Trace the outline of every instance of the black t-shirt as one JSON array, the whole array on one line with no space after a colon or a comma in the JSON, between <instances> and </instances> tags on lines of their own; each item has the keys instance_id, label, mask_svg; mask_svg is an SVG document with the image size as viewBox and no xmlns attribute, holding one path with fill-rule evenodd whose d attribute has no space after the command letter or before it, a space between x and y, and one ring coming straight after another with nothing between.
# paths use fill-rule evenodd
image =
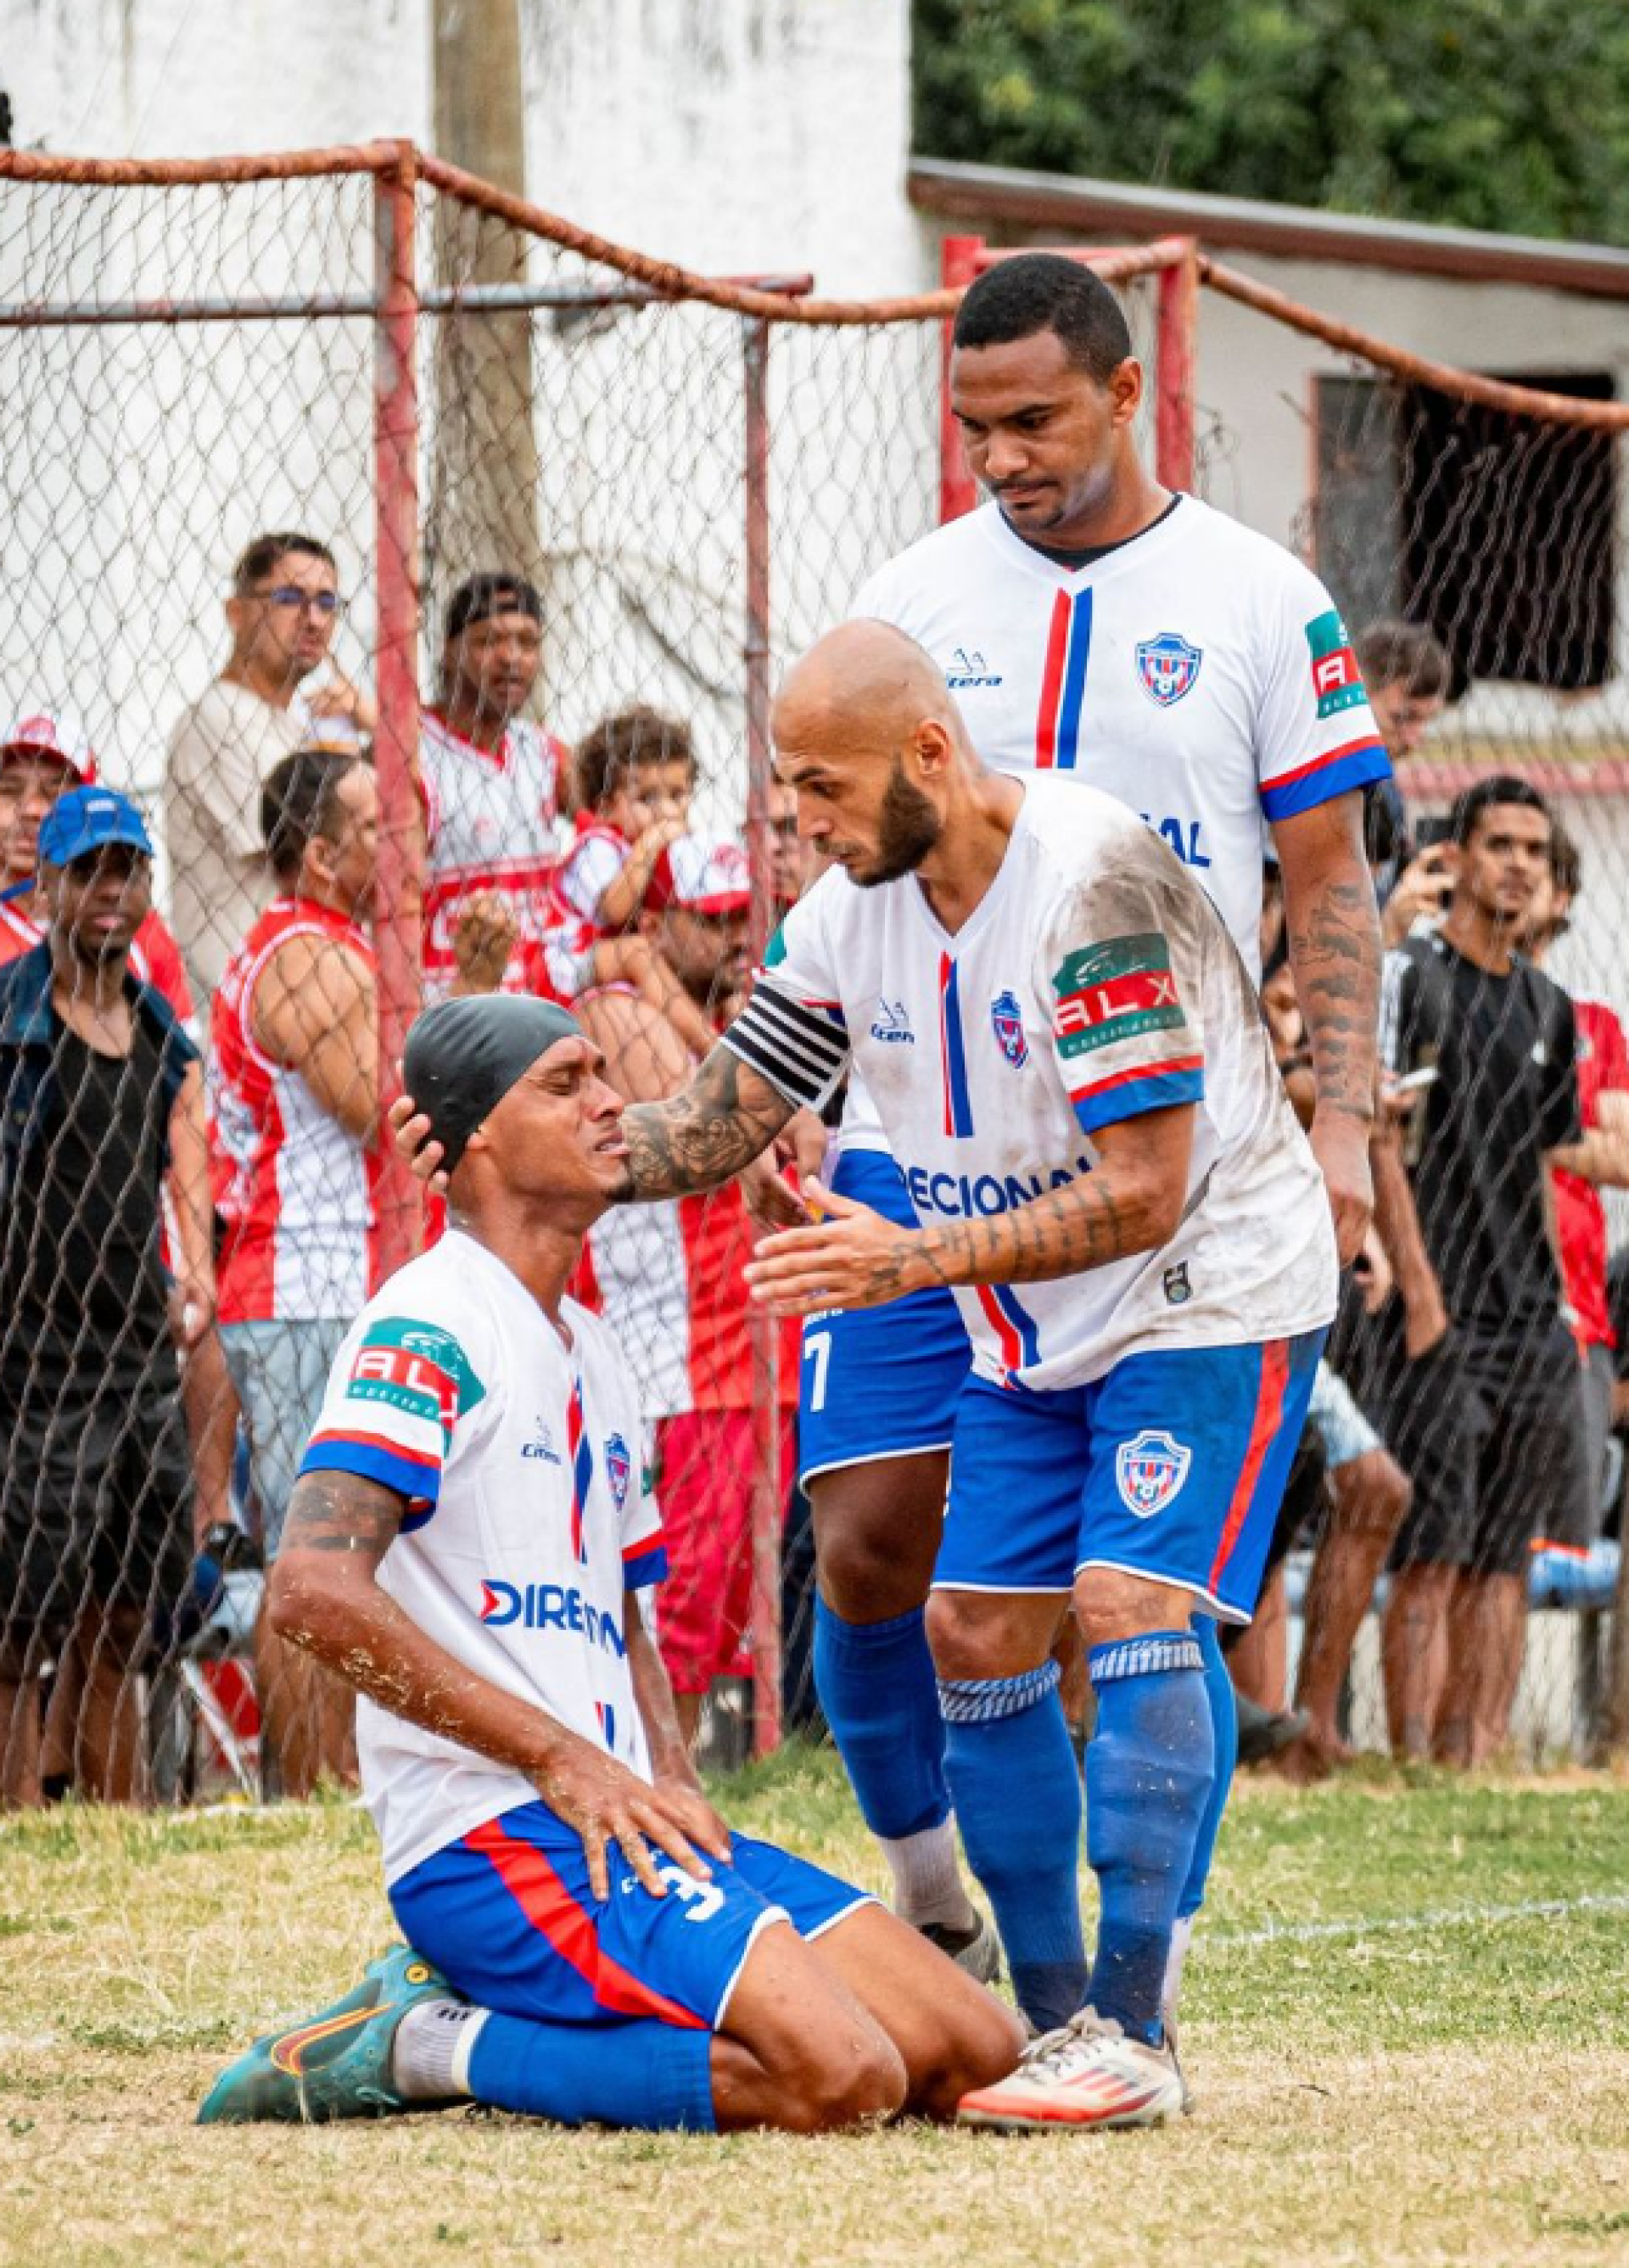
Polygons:
<instances>
[{"instance_id":1,"label":"black t-shirt","mask_svg":"<svg viewBox=\"0 0 1629 2268\"><path fill-rule=\"evenodd\" d=\"M1414 1194L1424 1240L1454 1322L1503 1336L1549 1325L1559 1316L1559 1285L1545 1222L1544 1152L1580 1138L1572 1004L1559 986L1523 961L1502 977L1481 969L1438 936L1409 939L1386 960L1381 1026L1382 1052L1390 1069L1404 1074L1434 1064L1438 1079L1426 1089L1403 1138Z\"/></svg>"},{"instance_id":2,"label":"black t-shirt","mask_svg":"<svg viewBox=\"0 0 1629 2268\"><path fill-rule=\"evenodd\" d=\"M168 1110L158 1042L145 1018L136 1015L131 1055L109 1057L88 1047L53 1014L54 1035L45 1123L17 1161L16 1178L0 1211L0 1346L6 1368L13 1370L36 1354L79 1362L144 1364L167 1340L164 1278L159 1254L161 1164Z\"/></svg>"}]
</instances>

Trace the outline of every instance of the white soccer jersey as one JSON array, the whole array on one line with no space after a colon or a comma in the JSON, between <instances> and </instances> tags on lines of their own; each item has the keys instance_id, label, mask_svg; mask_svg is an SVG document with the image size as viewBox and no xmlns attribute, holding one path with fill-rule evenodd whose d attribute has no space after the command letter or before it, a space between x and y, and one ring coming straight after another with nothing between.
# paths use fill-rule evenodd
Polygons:
<instances>
[{"instance_id":1,"label":"white soccer jersey","mask_svg":"<svg viewBox=\"0 0 1629 2268\"><path fill-rule=\"evenodd\" d=\"M1141 1348L1259 1343L1323 1326L1334 1313L1337 1263L1329 1207L1316 1162L1286 1098L1249 976L1213 908L1158 838L1121 805L1073 779L1032 777L1001 867L986 896L955 935L941 928L915 877L862 891L835 868L788 914L748 1008L724 1042L798 1103L822 1101L853 1054L921 1221L1003 1214L1094 1169L1096 1130L1151 1109L1198 1104L1187 1205L1176 1237L1163 1248L1054 1281L956 1289L980 1374L1044 1390L1086 1384Z\"/></svg>"},{"instance_id":2,"label":"white soccer jersey","mask_svg":"<svg viewBox=\"0 0 1629 2268\"><path fill-rule=\"evenodd\" d=\"M340 1350L302 1471L349 1471L400 1491L410 1506L380 1568L379 1581L422 1631L488 1682L540 1708L648 1779L651 1767L625 1653L623 1591L660 1580L667 1570L659 1514L642 1485L640 1411L623 1356L603 1323L572 1300L564 1303L569 1349L519 1279L484 1246L456 1229L391 1278L362 1313ZM361 1698L357 1710L363 1790L380 1835L387 1883L487 1819L537 1797L533 1782Z\"/></svg>"},{"instance_id":3,"label":"white soccer jersey","mask_svg":"<svg viewBox=\"0 0 1629 2268\"><path fill-rule=\"evenodd\" d=\"M522 939L543 946L551 926L550 887L558 853L558 801L567 752L538 725L522 718L512 719L496 755L464 740L436 711L425 710L421 723L420 776L426 812L429 873L425 901L423 967L426 996L438 998L449 990L457 975L453 940L460 903L473 893L492 891L506 899Z\"/></svg>"},{"instance_id":4,"label":"white soccer jersey","mask_svg":"<svg viewBox=\"0 0 1629 2268\"><path fill-rule=\"evenodd\" d=\"M857 593L851 615L888 621L916 639L944 671L981 759L1004 771L1068 771L1111 794L1153 825L1216 902L1251 976L1257 978L1264 826L1389 775L1389 767L1340 617L1322 582L1283 548L1186 495L1155 526L1075 572L1052 563L1012 532L993 501L937 530L885 565ZM845 1146L882 1146L862 1093L844 1116Z\"/></svg>"}]
</instances>

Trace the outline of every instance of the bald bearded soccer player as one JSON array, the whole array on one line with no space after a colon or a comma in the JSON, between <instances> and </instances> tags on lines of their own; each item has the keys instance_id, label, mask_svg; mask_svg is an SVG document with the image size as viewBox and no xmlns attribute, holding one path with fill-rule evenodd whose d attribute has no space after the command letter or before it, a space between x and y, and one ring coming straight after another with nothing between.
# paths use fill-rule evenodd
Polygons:
<instances>
[{"instance_id":1,"label":"bald bearded soccer player","mask_svg":"<svg viewBox=\"0 0 1629 2268\"><path fill-rule=\"evenodd\" d=\"M625 1111L625 1196L650 1199L713 1186L764 1148L799 1106L822 1106L852 1061L863 1074L918 1208L915 1227L828 1192L814 1219L765 1241L749 1273L756 1296L782 1314L872 1307L935 1285L953 1290L973 1349L973 1373L956 1414L951 1493L927 1619L947 1731L947 1770L971 1864L994 1905L1021 2006L1043 2033L1011 2078L968 2094L962 2118L999 2127L1147 2124L1180 2114L1184 2089L1160 2004L1176 1905L1197 1858L1214 1762L1195 1614L1248 1621L1335 1292L1334 1233L1318 1166L1284 1098L1249 979L1216 911L1167 846L1120 804L1072 779L1002 777L980 765L940 672L903 634L873 622L834 631L789 676L775 711L778 773L797 792L800 831L830 866L784 924L749 1005L679 1096ZM1081 1800L1051 1646L1071 1606L1087 1644L1098 1714L1087 1762L1090 1859L1101 1889L1099 1938L1087 1976L1075 1882ZM408 1150L432 1129L398 1121Z\"/></svg>"}]
</instances>

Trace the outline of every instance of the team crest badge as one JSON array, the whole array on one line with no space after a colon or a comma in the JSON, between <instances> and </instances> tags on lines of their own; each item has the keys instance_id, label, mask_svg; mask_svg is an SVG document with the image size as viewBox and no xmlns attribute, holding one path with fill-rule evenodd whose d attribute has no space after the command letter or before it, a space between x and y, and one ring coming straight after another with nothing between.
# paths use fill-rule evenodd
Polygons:
<instances>
[{"instance_id":1,"label":"team crest badge","mask_svg":"<svg viewBox=\"0 0 1629 2268\"><path fill-rule=\"evenodd\" d=\"M1135 652L1139 679L1145 690L1160 707L1171 707L1190 691L1198 678L1203 652L1176 633L1168 631L1137 644Z\"/></svg>"},{"instance_id":2,"label":"team crest badge","mask_svg":"<svg viewBox=\"0 0 1629 2268\"><path fill-rule=\"evenodd\" d=\"M606 1471L616 1510L620 1513L625 1505L631 1472L631 1458L627 1443L620 1432L613 1432L605 1440Z\"/></svg>"},{"instance_id":3,"label":"team crest badge","mask_svg":"<svg viewBox=\"0 0 1629 2268\"><path fill-rule=\"evenodd\" d=\"M1116 1462L1117 1484L1123 1502L1136 1517L1148 1519L1165 1508L1181 1491L1190 1468L1192 1451L1163 1430L1145 1430L1117 1448Z\"/></svg>"},{"instance_id":4,"label":"team crest badge","mask_svg":"<svg viewBox=\"0 0 1629 2268\"><path fill-rule=\"evenodd\" d=\"M1028 1062L1029 1053L1019 1003L1012 990L1003 990L991 1002L991 1020L996 1038L1006 1060L1016 1069L1021 1069Z\"/></svg>"}]
</instances>

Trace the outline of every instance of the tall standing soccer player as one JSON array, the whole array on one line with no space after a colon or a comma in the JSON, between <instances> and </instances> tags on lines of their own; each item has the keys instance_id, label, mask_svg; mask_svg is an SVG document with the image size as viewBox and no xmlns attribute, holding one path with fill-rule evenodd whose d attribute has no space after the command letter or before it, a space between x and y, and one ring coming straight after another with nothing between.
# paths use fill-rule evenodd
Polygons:
<instances>
[{"instance_id":1,"label":"tall standing soccer player","mask_svg":"<svg viewBox=\"0 0 1629 2268\"><path fill-rule=\"evenodd\" d=\"M1133 445L1144 379L1114 295L1077 261L1042 253L1005 260L969 288L955 322L950 398L985 504L895 558L859 591L852 613L890 622L917 640L943 669L980 758L1000 772L1067 775L1101 788L1144 817L1216 903L1248 968L1257 976L1264 844L1270 834L1284 877L1291 957L1318 1079L1312 1147L1325 1177L1342 1259L1353 1257L1367 1219L1379 948L1373 892L1361 843L1362 790L1389 769L1338 614L1318 579L1279 545L1151 479ZM951 1775L923 1613L946 1500L947 1449L969 1353L949 1294L932 1288L884 1309L812 1316L805 1328L799 1454L814 1514L819 1583L814 1658L819 1694L864 1815L891 1864L898 1911L984 1975L993 1956L957 1871L950 1795L977 1776L970 1758L953 1756ZM962 1179L907 1184L862 1080L851 1084L831 1175L833 1187L906 1224L959 1218L967 1206ZM1212 1800L1173 1945L1171 2004L1231 1777L1235 1745L1232 1690L1209 1623L1201 1625L1217 1751ZM1020 1999L1036 2023L1050 2023L1085 1955L1063 1935L1006 1942ZM880 1061L910 1060L933 1035L904 1030L886 992L873 1003L867 1030ZM977 1873L1000 1862L986 1832L1014 1847L1014 1823L975 1800L961 1825ZM1058 1715L1055 1699L1010 1697L1014 1740L1026 1714Z\"/></svg>"}]
</instances>

